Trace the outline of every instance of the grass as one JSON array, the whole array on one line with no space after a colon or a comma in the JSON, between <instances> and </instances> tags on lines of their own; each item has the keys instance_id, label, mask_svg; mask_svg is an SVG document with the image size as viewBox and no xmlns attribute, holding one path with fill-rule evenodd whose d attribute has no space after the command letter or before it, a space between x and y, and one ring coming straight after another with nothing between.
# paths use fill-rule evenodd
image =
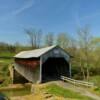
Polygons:
<instances>
[{"instance_id":1,"label":"grass","mask_svg":"<svg viewBox=\"0 0 100 100\"><path fill-rule=\"evenodd\" d=\"M100 88L100 75L96 75L98 76L94 76L90 77L89 81L94 83L94 84Z\"/></svg>"},{"instance_id":2,"label":"grass","mask_svg":"<svg viewBox=\"0 0 100 100\"><path fill-rule=\"evenodd\" d=\"M15 53L7 52L0 52L0 57L12 57L16 54Z\"/></svg>"},{"instance_id":3,"label":"grass","mask_svg":"<svg viewBox=\"0 0 100 100\"><path fill-rule=\"evenodd\" d=\"M99 93L100 93L100 88L98 87L97 87L93 90L95 91Z\"/></svg>"},{"instance_id":4,"label":"grass","mask_svg":"<svg viewBox=\"0 0 100 100\"><path fill-rule=\"evenodd\" d=\"M96 75L98 76L94 76L90 77L89 81L94 83L94 85L97 86L92 89L93 93L94 93L100 96L100 75Z\"/></svg>"},{"instance_id":5,"label":"grass","mask_svg":"<svg viewBox=\"0 0 100 100\"><path fill-rule=\"evenodd\" d=\"M5 89L1 89L0 92L1 93L7 96L8 97L21 96L23 96L31 93L31 87L29 86L25 86L22 88L17 88L19 87L15 88L11 88Z\"/></svg>"},{"instance_id":6,"label":"grass","mask_svg":"<svg viewBox=\"0 0 100 100\"><path fill-rule=\"evenodd\" d=\"M9 68L9 65L14 61L12 59L8 59L4 57L4 58L0 58L0 74L0 81L3 80L5 81L1 84L0 83L0 87L5 86L7 86L10 82ZM12 55L7 53L4 54L6 55L7 54L7 57L9 55L10 56ZM3 56L5 55L1 53L1 54L0 57L1 57L1 55Z\"/></svg>"},{"instance_id":7,"label":"grass","mask_svg":"<svg viewBox=\"0 0 100 100\"><path fill-rule=\"evenodd\" d=\"M0 58L0 66L6 66L12 63L13 61L14 60L10 58L6 59L8 58Z\"/></svg>"},{"instance_id":8,"label":"grass","mask_svg":"<svg viewBox=\"0 0 100 100\"><path fill-rule=\"evenodd\" d=\"M100 96L100 87L95 87L90 90L90 91L95 94L99 96Z\"/></svg>"},{"instance_id":9,"label":"grass","mask_svg":"<svg viewBox=\"0 0 100 100\"><path fill-rule=\"evenodd\" d=\"M30 94L30 89L28 88L25 88L21 89L14 89L2 91L0 92L2 93L9 97L16 96L22 96L28 94Z\"/></svg>"},{"instance_id":10,"label":"grass","mask_svg":"<svg viewBox=\"0 0 100 100\"><path fill-rule=\"evenodd\" d=\"M53 94L57 96L61 96L67 98L72 98L80 100L95 100L89 97L85 96L84 96L80 94L67 89L65 89L54 84L51 85L47 86L46 88L48 93Z\"/></svg>"}]
</instances>

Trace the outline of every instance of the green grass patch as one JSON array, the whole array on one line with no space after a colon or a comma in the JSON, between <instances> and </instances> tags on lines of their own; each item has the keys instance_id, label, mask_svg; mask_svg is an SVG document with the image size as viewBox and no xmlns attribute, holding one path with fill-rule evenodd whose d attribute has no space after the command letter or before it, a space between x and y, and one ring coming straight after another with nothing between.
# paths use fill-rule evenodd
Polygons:
<instances>
[{"instance_id":1,"label":"green grass patch","mask_svg":"<svg viewBox=\"0 0 100 100\"><path fill-rule=\"evenodd\" d=\"M85 96L84 96L80 94L67 89L65 89L54 84L50 85L49 84L46 88L47 92L51 94L53 94L57 96L61 96L67 98L72 98L80 100L95 100L89 97Z\"/></svg>"},{"instance_id":2,"label":"green grass patch","mask_svg":"<svg viewBox=\"0 0 100 100\"><path fill-rule=\"evenodd\" d=\"M16 54L15 53L9 52L0 52L0 57L12 57Z\"/></svg>"},{"instance_id":3,"label":"green grass patch","mask_svg":"<svg viewBox=\"0 0 100 100\"><path fill-rule=\"evenodd\" d=\"M4 81L1 85L0 83L0 87L9 86L7 85L11 84L11 78L6 76L2 78L5 78L3 79Z\"/></svg>"},{"instance_id":4,"label":"green grass patch","mask_svg":"<svg viewBox=\"0 0 100 100\"><path fill-rule=\"evenodd\" d=\"M24 88L18 88L12 89L14 88L8 89L0 90L0 94L1 93L7 96L8 97L17 96L21 96L26 95L31 93L31 87L29 86L24 86Z\"/></svg>"},{"instance_id":5,"label":"green grass patch","mask_svg":"<svg viewBox=\"0 0 100 100\"><path fill-rule=\"evenodd\" d=\"M0 58L0 65L3 65L1 66L6 65L7 65L11 63L12 63L13 59L10 59Z\"/></svg>"},{"instance_id":6,"label":"green grass patch","mask_svg":"<svg viewBox=\"0 0 100 100\"><path fill-rule=\"evenodd\" d=\"M91 91L96 94L100 96L100 87L96 87L91 90Z\"/></svg>"},{"instance_id":7,"label":"green grass patch","mask_svg":"<svg viewBox=\"0 0 100 100\"><path fill-rule=\"evenodd\" d=\"M94 83L95 87L92 89L92 92L100 96L100 75L95 75L97 76L93 76L89 78L89 82L90 82Z\"/></svg>"},{"instance_id":8,"label":"green grass patch","mask_svg":"<svg viewBox=\"0 0 100 100\"><path fill-rule=\"evenodd\" d=\"M99 93L100 93L100 88L97 87L93 90L96 91Z\"/></svg>"},{"instance_id":9,"label":"green grass patch","mask_svg":"<svg viewBox=\"0 0 100 100\"><path fill-rule=\"evenodd\" d=\"M7 86L10 82L11 78L10 80L9 67L9 66L13 61L13 59L0 58L0 81L4 80L2 84L0 84L0 87L5 86Z\"/></svg>"},{"instance_id":10,"label":"green grass patch","mask_svg":"<svg viewBox=\"0 0 100 100\"><path fill-rule=\"evenodd\" d=\"M90 77L89 81L94 83L96 87L97 85L100 89L100 75L96 75L98 76L94 76Z\"/></svg>"}]
</instances>

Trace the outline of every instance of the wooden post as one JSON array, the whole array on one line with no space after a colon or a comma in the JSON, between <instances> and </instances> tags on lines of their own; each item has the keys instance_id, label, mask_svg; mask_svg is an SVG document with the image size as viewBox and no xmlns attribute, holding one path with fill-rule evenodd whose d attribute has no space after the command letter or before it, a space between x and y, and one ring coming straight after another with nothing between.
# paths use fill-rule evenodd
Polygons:
<instances>
[{"instance_id":1,"label":"wooden post","mask_svg":"<svg viewBox=\"0 0 100 100\"><path fill-rule=\"evenodd\" d=\"M12 64L9 66L9 69L11 80L12 85L14 82L14 66Z\"/></svg>"},{"instance_id":2,"label":"wooden post","mask_svg":"<svg viewBox=\"0 0 100 100\"><path fill-rule=\"evenodd\" d=\"M42 80L42 55L40 58L40 80L39 80L41 84Z\"/></svg>"},{"instance_id":3,"label":"wooden post","mask_svg":"<svg viewBox=\"0 0 100 100\"><path fill-rule=\"evenodd\" d=\"M71 61L69 61L69 69L70 79L71 77Z\"/></svg>"},{"instance_id":4,"label":"wooden post","mask_svg":"<svg viewBox=\"0 0 100 100\"><path fill-rule=\"evenodd\" d=\"M14 66L12 69L12 84L14 84Z\"/></svg>"}]
</instances>

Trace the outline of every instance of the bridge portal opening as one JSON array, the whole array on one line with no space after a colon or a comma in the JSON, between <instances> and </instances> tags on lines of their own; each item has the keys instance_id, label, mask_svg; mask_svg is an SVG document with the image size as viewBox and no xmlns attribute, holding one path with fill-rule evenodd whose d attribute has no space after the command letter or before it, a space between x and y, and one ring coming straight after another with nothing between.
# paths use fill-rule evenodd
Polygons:
<instances>
[{"instance_id":1,"label":"bridge portal opening","mask_svg":"<svg viewBox=\"0 0 100 100\"><path fill-rule=\"evenodd\" d=\"M45 82L53 80L58 80L62 77L60 76L65 76L69 77L70 76L69 63L62 57L57 58L51 57L47 59L42 65L42 82Z\"/></svg>"}]
</instances>

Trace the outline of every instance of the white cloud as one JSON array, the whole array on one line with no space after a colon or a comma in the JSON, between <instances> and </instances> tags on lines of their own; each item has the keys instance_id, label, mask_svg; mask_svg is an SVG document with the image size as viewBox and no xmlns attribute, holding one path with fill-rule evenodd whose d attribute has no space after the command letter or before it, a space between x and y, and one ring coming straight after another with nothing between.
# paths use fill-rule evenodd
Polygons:
<instances>
[{"instance_id":1,"label":"white cloud","mask_svg":"<svg viewBox=\"0 0 100 100\"><path fill-rule=\"evenodd\" d=\"M26 1L22 3L24 4L19 8L5 14L0 16L0 22L3 22L8 20L15 16L20 14L24 12L28 9L32 7L35 3L35 1L33 0L24 0Z\"/></svg>"},{"instance_id":2,"label":"white cloud","mask_svg":"<svg viewBox=\"0 0 100 100\"><path fill-rule=\"evenodd\" d=\"M34 5L34 0L26 0L29 2L26 2L26 4L19 8L13 11L12 14L15 15L21 14L21 13L30 8Z\"/></svg>"}]
</instances>

